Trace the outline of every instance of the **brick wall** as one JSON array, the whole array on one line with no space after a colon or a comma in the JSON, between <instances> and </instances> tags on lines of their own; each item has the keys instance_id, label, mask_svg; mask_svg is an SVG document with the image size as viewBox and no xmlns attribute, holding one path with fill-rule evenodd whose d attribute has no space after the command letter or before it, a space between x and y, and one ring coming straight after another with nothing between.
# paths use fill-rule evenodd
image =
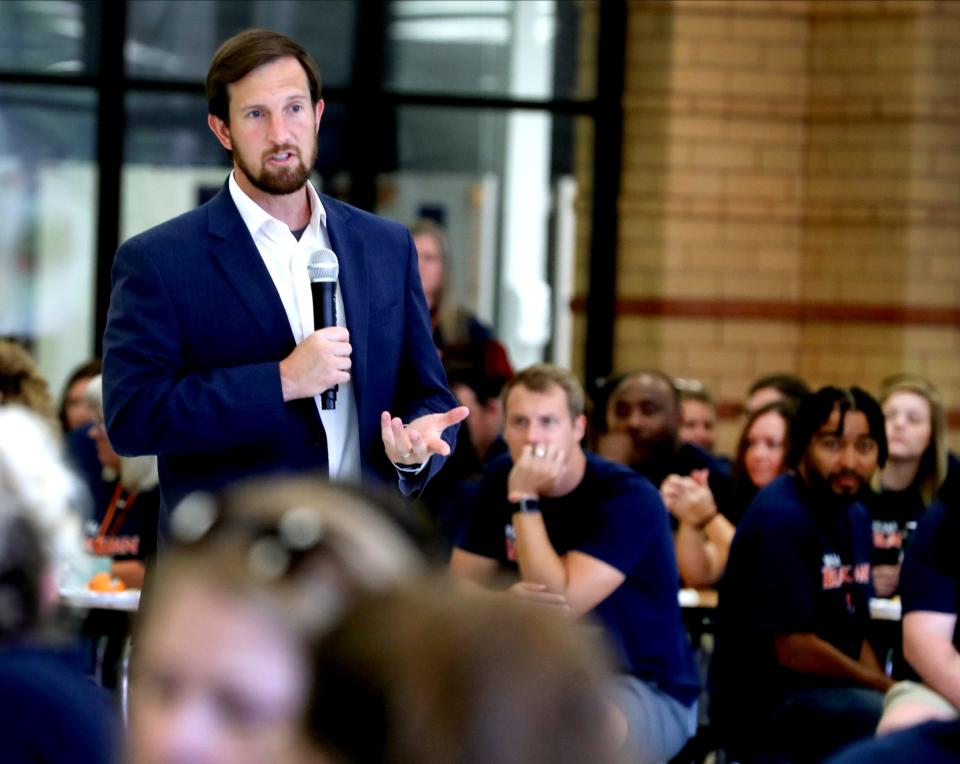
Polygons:
<instances>
[{"instance_id":1,"label":"brick wall","mask_svg":"<svg viewBox=\"0 0 960 764\"><path fill-rule=\"evenodd\" d=\"M874 391L884 375L907 370L930 376L954 409L960 407L960 101L955 93L960 67L960 3L881 0L632 0L629 11L615 365L618 370L657 365L673 375L700 377L723 402L739 402L753 378L771 371L795 371L815 385L858 383ZM738 425L731 420L722 428L722 444L730 448Z\"/></svg>"}]
</instances>

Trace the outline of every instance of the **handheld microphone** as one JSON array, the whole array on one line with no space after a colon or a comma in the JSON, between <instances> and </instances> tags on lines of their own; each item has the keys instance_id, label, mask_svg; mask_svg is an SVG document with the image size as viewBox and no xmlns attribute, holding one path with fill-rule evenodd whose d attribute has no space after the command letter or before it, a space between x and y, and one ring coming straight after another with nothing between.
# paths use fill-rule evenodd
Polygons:
<instances>
[{"instance_id":1,"label":"handheld microphone","mask_svg":"<svg viewBox=\"0 0 960 764\"><path fill-rule=\"evenodd\" d=\"M336 285L339 273L339 263L335 254L331 249L321 248L309 255L307 268L311 287L315 330L337 325L336 312ZM321 394L321 408L326 411L335 409L338 386L335 385Z\"/></svg>"}]
</instances>

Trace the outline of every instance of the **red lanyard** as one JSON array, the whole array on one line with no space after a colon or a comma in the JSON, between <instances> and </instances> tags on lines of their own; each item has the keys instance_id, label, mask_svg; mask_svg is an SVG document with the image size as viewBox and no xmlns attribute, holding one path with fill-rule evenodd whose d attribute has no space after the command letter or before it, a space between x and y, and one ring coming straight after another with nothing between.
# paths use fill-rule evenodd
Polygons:
<instances>
[{"instance_id":1,"label":"red lanyard","mask_svg":"<svg viewBox=\"0 0 960 764\"><path fill-rule=\"evenodd\" d=\"M128 493L125 499L123 498L124 488L122 483L118 481L115 491L99 528L94 548L96 549L102 545L104 537L108 535L117 535L138 495L136 492ZM115 523L113 515L117 515Z\"/></svg>"}]
</instances>

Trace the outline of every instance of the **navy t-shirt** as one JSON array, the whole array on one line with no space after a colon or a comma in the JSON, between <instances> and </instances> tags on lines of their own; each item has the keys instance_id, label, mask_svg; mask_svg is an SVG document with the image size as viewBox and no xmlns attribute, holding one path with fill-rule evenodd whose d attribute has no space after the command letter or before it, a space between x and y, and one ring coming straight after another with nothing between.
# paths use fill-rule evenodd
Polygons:
<instances>
[{"instance_id":1,"label":"navy t-shirt","mask_svg":"<svg viewBox=\"0 0 960 764\"><path fill-rule=\"evenodd\" d=\"M671 474L687 476L696 470L709 469L708 484L718 510L736 526L743 512L738 509L734 495L734 483L729 471L718 458L693 443L682 443L675 451L655 456L633 466L641 475L645 477L658 489L666 478ZM675 528L677 523L671 514L671 526Z\"/></svg>"},{"instance_id":2,"label":"navy t-shirt","mask_svg":"<svg viewBox=\"0 0 960 764\"><path fill-rule=\"evenodd\" d=\"M960 511L956 506L949 509L943 502L938 500L933 502L925 514L921 517L904 558L900 587L903 612L928 611L957 615L960 601L955 565L956 545L960 538L960 523L949 515ZM960 649L960 623L954 633L954 645Z\"/></svg>"},{"instance_id":3,"label":"navy t-shirt","mask_svg":"<svg viewBox=\"0 0 960 764\"><path fill-rule=\"evenodd\" d=\"M689 640L683 628L677 594L678 573L665 508L659 494L648 481L627 468L588 453L584 478L570 494L557 498L542 497L540 503L546 529L553 547L559 555L575 550L596 558L624 573L625 581L593 610L592 614L600 621L624 670L657 687L688 706L698 697L699 684ZM457 546L474 554L496 559L504 570L518 572L512 516L516 508L507 501L507 481L512 462L508 454L489 466L475 507Z\"/></svg>"},{"instance_id":4,"label":"navy t-shirt","mask_svg":"<svg viewBox=\"0 0 960 764\"><path fill-rule=\"evenodd\" d=\"M81 764L108 764L118 759L120 728L106 692L81 675L78 657L71 651L57 651L43 646L5 646L0 651L0 732L1 759L11 764L34 762Z\"/></svg>"},{"instance_id":5,"label":"navy t-shirt","mask_svg":"<svg viewBox=\"0 0 960 764\"><path fill-rule=\"evenodd\" d=\"M919 488L915 485L903 490L882 490L878 493L868 492L864 497L871 519L874 551L872 557L872 565L895 565L901 563L901 554L905 547L908 535L915 529L918 518L924 513L925 507Z\"/></svg>"},{"instance_id":6,"label":"navy t-shirt","mask_svg":"<svg viewBox=\"0 0 960 764\"><path fill-rule=\"evenodd\" d=\"M828 760L828 764L913 764L918 761L924 764L960 764L960 720L945 722L933 722L912 727L901 731L879 736L846 749L838 755Z\"/></svg>"},{"instance_id":7,"label":"navy t-shirt","mask_svg":"<svg viewBox=\"0 0 960 764\"><path fill-rule=\"evenodd\" d=\"M781 667L776 657L774 637L794 633L814 633L853 659L858 659L869 621L871 530L866 510L860 503L848 503L826 494L813 495L800 476L783 475L761 490L748 510L734 537L720 591L716 644L711 677L717 707L736 714L764 709L797 689L832 686L829 679L793 672Z\"/></svg>"}]
</instances>

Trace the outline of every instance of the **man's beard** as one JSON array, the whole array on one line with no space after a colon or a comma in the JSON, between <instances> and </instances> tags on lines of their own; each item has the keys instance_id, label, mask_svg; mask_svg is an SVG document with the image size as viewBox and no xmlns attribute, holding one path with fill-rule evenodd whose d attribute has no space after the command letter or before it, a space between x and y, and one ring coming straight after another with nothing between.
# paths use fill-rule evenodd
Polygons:
<instances>
[{"instance_id":1,"label":"man's beard","mask_svg":"<svg viewBox=\"0 0 960 764\"><path fill-rule=\"evenodd\" d=\"M302 160L299 149L291 144L272 148L265 153L261 171L257 174L247 163L242 153L234 150L234 155L238 168L246 177L255 188L267 194L274 195L287 195L302 189L309 178L316 157L317 145L314 140L309 163L305 164ZM266 157L281 152L289 152L300 161L288 167L270 168L267 164Z\"/></svg>"},{"instance_id":2,"label":"man's beard","mask_svg":"<svg viewBox=\"0 0 960 764\"><path fill-rule=\"evenodd\" d=\"M867 482L862 475L852 471L838 471L825 477L812 465L808 463L805 467L805 477L814 493L842 504L849 504L858 499ZM850 475L857 478L856 488L851 492L837 492L834 488L834 479L842 475Z\"/></svg>"}]
</instances>

